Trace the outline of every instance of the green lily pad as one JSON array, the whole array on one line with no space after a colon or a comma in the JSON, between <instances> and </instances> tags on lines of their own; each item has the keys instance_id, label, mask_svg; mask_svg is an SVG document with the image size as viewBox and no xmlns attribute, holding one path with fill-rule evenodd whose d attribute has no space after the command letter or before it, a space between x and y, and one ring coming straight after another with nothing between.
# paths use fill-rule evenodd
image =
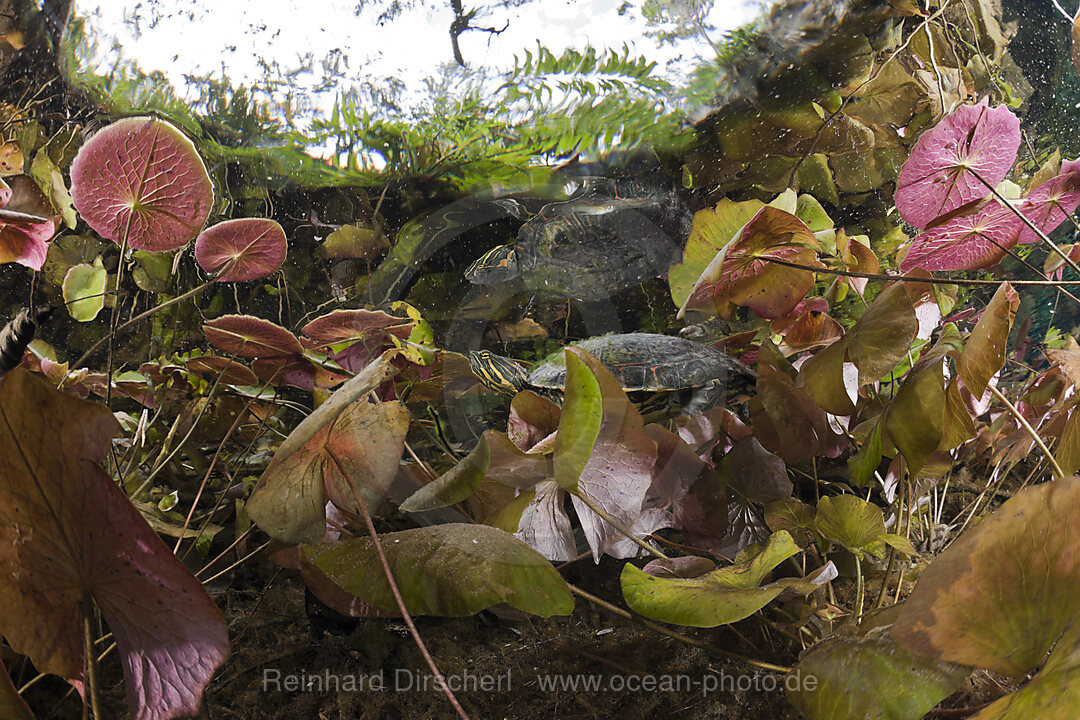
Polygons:
<instances>
[{"instance_id":1,"label":"green lily pad","mask_svg":"<svg viewBox=\"0 0 1080 720\"><path fill-rule=\"evenodd\" d=\"M542 555L508 533L485 525L451 523L380 535L380 541L409 613L457 617L472 615L495 604L506 603L522 611L545 617L570 614L575 604L563 578ZM302 554L339 586L370 604L388 610L398 609L370 537L354 539L301 547Z\"/></svg>"},{"instance_id":2,"label":"green lily pad","mask_svg":"<svg viewBox=\"0 0 1080 720\"><path fill-rule=\"evenodd\" d=\"M882 720L917 720L957 689L970 673L970 668L919 656L901 648L886 637L837 636L825 640L810 649L792 671L792 677L799 680L786 686L789 701L810 720L863 720L867 718Z\"/></svg>"},{"instance_id":3,"label":"green lily pad","mask_svg":"<svg viewBox=\"0 0 1080 720\"><path fill-rule=\"evenodd\" d=\"M71 317L79 322L88 322L96 318L104 305L104 297L107 281L107 272L99 255L93 265L87 264L75 265L68 270L62 285L64 299Z\"/></svg>"},{"instance_id":4,"label":"green lily pad","mask_svg":"<svg viewBox=\"0 0 1080 720\"><path fill-rule=\"evenodd\" d=\"M632 611L649 618L671 623L699 627L714 627L744 619L766 605L788 587L805 593L813 591L819 586L801 578L784 578L765 585L760 585L770 572L785 560L799 553L799 548L788 532L781 530L771 536L763 549L748 559L694 578L656 577L630 564L625 565L620 578L624 598Z\"/></svg>"}]
</instances>

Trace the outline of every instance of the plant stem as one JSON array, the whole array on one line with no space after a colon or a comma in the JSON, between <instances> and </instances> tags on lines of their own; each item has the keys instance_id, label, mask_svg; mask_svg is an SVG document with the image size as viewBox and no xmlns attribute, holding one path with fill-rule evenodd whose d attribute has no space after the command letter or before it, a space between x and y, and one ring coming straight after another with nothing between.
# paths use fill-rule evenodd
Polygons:
<instances>
[{"instance_id":1,"label":"plant stem","mask_svg":"<svg viewBox=\"0 0 1080 720\"><path fill-rule=\"evenodd\" d=\"M633 533L631 529L597 505L593 500L583 493L578 492L573 495L581 500L586 506L603 520L611 525L622 534L640 547L659 559L668 559L668 557L658 549L652 546Z\"/></svg>"},{"instance_id":2,"label":"plant stem","mask_svg":"<svg viewBox=\"0 0 1080 720\"><path fill-rule=\"evenodd\" d=\"M463 720L470 720L446 682L425 645L405 604L378 536L371 517L352 477L345 469L344 465L332 450L328 446L326 450L346 480L361 513L388 582L404 621L421 655L437 681L439 686L458 715Z\"/></svg>"},{"instance_id":3,"label":"plant stem","mask_svg":"<svg viewBox=\"0 0 1080 720\"><path fill-rule=\"evenodd\" d=\"M107 342L115 334L151 316L161 310L185 300L199 293L217 281L210 280L195 288L178 296L153 307L137 315L115 328L108 337L103 338L91 346L71 367L79 368L95 350ZM116 292L119 299L119 288Z\"/></svg>"},{"instance_id":4,"label":"plant stem","mask_svg":"<svg viewBox=\"0 0 1080 720\"><path fill-rule=\"evenodd\" d=\"M865 589L861 566L861 559L859 553L854 553L855 560L857 588L855 614L855 623L858 624L861 620L863 609Z\"/></svg>"},{"instance_id":5,"label":"plant stem","mask_svg":"<svg viewBox=\"0 0 1080 720\"><path fill-rule=\"evenodd\" d=\"M988 383L987 387L999 400L1003 402L1009 411L1018 421L1025 430L1033 439L1048 460L1057 478L1063 478L1065 474L1041 438L1013 404L991 384Z\"/></svg>"},{"instance_id":6,"label":"plant stem","mask_svg":"<svg viewBox=\"0 0 1080 720\"><path fill-rule=\"evenodd\" d=\"M86 718L87 711L86 694L90 700L89 705L92 709L94 720L99 720L104 717L102 713L98 685L96 676L92 634L92 619L93 615L92 604L87 596L83 604L84 610L84 660L85 690L83 710L83 717Z\"/></svg>"},{"instance_id":7,"label":"plant stem","mask_svg":"<svg viewBox=\"0 0 1080 720\"><path fill-rule=\"evenodd\" d=\"M891 275L879 273L869 273L841 270L825 267L817 267L790 262L773 257L760 256L760 260L793 268L831 275L891 281L946 285L995 286L999 286L1007 282L1015 286L1046 286L1059 287L1065 285L1080 285L1080 280L1071 281L1041 280L1011 280L964 279L953 277L913 277L901 275Z\"/></svg>"}]
</instances>

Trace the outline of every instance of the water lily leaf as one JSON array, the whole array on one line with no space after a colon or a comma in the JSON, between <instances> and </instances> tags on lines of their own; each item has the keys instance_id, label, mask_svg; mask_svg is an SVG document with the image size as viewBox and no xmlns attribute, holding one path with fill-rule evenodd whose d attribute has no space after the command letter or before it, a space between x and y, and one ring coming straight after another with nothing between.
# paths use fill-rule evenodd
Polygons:
<instances>
[{"instance_id":1,"label":"water lily leaf","mask_svg":"<svg viewBox=\"0 0 1080 720\"><path fill-rule=\"evenodd\" d=\"M581 348L566 348L566 396L554 450L555 479L559 486L569 491L595 561L605 553L618 557L635 556L640 550L635 546L615 546L624 536L589 508L582 496L630 528L640 519L646 494L652 483L652 471L657 462L657 444L644 433L642 419L619 384L603 364Z\"/></svg>"},{"instance_id":2,"label":"water lily leaf","mask_svg":"<svg viewBox=\"0 0 1080 720\"><path fill-rule=\"evenodd\" d=\"M203 330L207 340L223 351L245 357L259 358L268 357L285 357L302 354L304 349L298 339L287 330L267 320L247 315L226 315L203 324Z\"/></svg>"},{"instance_id":3,"label":"water lily leaf","mask_svg":"<svg viewBox=\"0 0 1080 720\"><path fill-rule=\"evenodd\" d=\"M744 619L766 605L787 588L797 588L809 593L818 587L799 578L786 578L761 586L768 574L785 560L799 553L799 547L785 530L772 535L760 552L741 562L692 578L651 575L629 563L624 566L620 578L624 599L634 612L654 620L697 627L714 627Z\"/></svg>"},{"instance_id":4,"label":"water lily leaf","mask_svg":"<svg viewBox=\"0 0 1080 720\"><path fill-rule=\"evenodd\" d=\"M0 716L6 720L34 720L33 715L28 706L18 693L5 667L0 662Z\"/></svg>"},{"instance_id":5,"label":"water lily leaf","mask_svg":"<svg viewBox=\"0 0 1080 720\"><path fill-rule=\"evenodd\" d=\"M522 611L545 617L570 614L575 603L565 582L551 564L536 551L510 534L485 525L451 523L380 535L380 540L406 606L410 613L456 617L471 615L498 603L506 603ZM343 589L380 608L393 611L397 606L370 538L354 539L303 547L300 552Z\"/></svg>"},{"instance_id":6,"label":"water lily leaf","mask_svg":"<svg viewBox=\"0 0 1080 720\"><path fill-rule=\"evenodd\" d=\"M200 267L220 282L249 281L269 276L281 266L286 256L287 242L284 231L276 221L263 218L241 218L218 223L202 232L196 240L195 255Z\"/></svg>"},{"instance_id":7,"label":"water lily leaf","mask_svg":"<svg viewBox=\"0 0 1080 720\"><path fill-rule=\"evenodd\" d=\"M762 318L773 319L787 315L814 286L814 272L790 267L768 261L774 259L814 267L825 267L818 262L816 252L820 246L812 231L796 215L765 205L715 257L701 274L680 310L680 317L689 309L706 309L728 318L730 304L748 307Z\"/></svg>"},{"instance_id":8,"label":"water lily leaf","mask_svg":"<svg viewBox=\"0 0 1080 720\"><path fill-rule=\"evenodd\" d=\"M1006 105L989 108L986 97L978 105L960 107L920 137L898 177L894 201L903 219L914 227L925 228L936 218L974 200L986 197L989 193L988 187L995 187L1003 180L1014 163L1021 139L1019 120Z\"/></svg>"},{"instance_id":9,"label":"water lily leaf","mask_svg":"<svg viewBox=\"0 0 1080 720\"><path fill-rule=\"evenodd\" d=\"M918 330L918 321L910 297L904 287L907 283L897 282L881 292L870 305L846 336L848 356L859 370L859 381L861 385L877 381L895 367L907 354Z\"/></svg>"},{"instance_id":10,"label":"water lily leaf","mask_svg":"<svg viewBox=\"0 0 1080 720\"><path fill-rule=\"evenodd\" d=\"M848 391L844 381L844 361L847 344L844 340L840 340L817 352L802 365L799 371L799 379L806 391L818 406L826 411L839 416L849 415L855 411L854 401Z\"/></svg>"},{"instance_id":11,"label":"water lily leaf","mask_svg":"<svg viewBox=\"0 0 1080 720\"><path fill-rule=\"evenodd\" d=\"M944 417L946 401L944 382L944 355L932 354L924 356L908 375L888 408L885 423L885 428L892 442L908 461L911 473L917 473L927 459L939 446L944 435Z\"/></svg>"},{"instance_id":12,"label":"water lily leaf","mask_svg":"<svg viewBox=\"0 0 1080 720\"><path fill-rule=\"evenodd\" d=\"M769 529L775 533L781 530L787 531L801 548L806 548L810 538L809 533L815 529L814 520L817 509L794 498L785 498L770 502L765 509L765 519Z\"/></svg>"},{"instance_id":13,"label":"water lily leaf","mask_svg":"<svg viewBox=\"0 0 1080 720\"><path fill-rule=\"evenodd\" d=\"M198 714L207 682L229 654L225 619L199 583L150 528L100 465L119 426L106 407L57 391L47 381L16 368L0 384L0 567L4 576L0 586L0 632L15 650L28 656L38 670L63 676L82 690L84 598L91 598L108 624L121 654L132 714L136 720L157 720Z\"/></svg>"},{"instance_id":14,"label":"water lily leaf","mask_svg":"<svg viewBox=\"0 0 1080 720\"><path fill-rule=\"evenodd\" d=\"M78 322L88 322L97 317L104 304L107 276L101 257L95 258L94 265L86 264L76 265L69 269L62 284L63 297L72 318Z\"/></svg>"},{"instance_id":15,"label":"water lily leaf","mask_svg":"<svg viewBox=\"0 0 1080 720\"><path fill-rule=\"evenodd\" d=\"M136 250L131 254L135 264L132 270L132 276L137 286L142 290L153 293L165 292L169 288L172 277L172 267L175 256L171 253L152 253L141 250Z\"/></svg>"},{"instance_id":16,"label":"water lily leaf","mask_svg":"<svg viewBox=\"0 0 1080 720\"><path fill-rule=\"evenodd\" d=\"M1017 242L1023 222L1012 211L995 200L991 200L982 205L974 204L942 224L933 226L917 236L900 264L901 270L906 271L918 268L932 271L976 269L990 266L1000 261Z\"/></svg>"},{"instance_id":17,"label":"water lily leaf","mask_svg":"<svg viewBox=\"0 0 1080 720\"><path fill-rule=\"evenodd\" d=\"M325 532L325 507L328 497L324 470L331 464L328 476L331 480L342 479L341 465L363 474L370 486L376 489L386 481L382 474L390 463L388 458L379 458L367 463L362 456L367 447L397 447L397 452L383 450L392 458L395 471L402 451L397 439L402 430L397 426L399 410L375 411L362 407L353 408L348 419L338 426L335 421L361 399L396 372L391 363L393 354L389 351L344 384L296 427L278 448L270 464L260 478L246 506L247 512L254 522L270 536L285 542L318 542ZM381 417L381 413L388 413L386 426L377 422L369 429L370 420ZM356 438L355 434L374 430L375 438ZM292 474L281 468L286 465L297 470ZM342 459L341 452L349 456Z\"/></svg>"},{"instance_id":18,"label":"water lily leaf","mask_svg":"<svg viewBox=\"0 0 1080 720\"><path fill-rule=\"evenodd\" d=\"M102 236L118 243L126 242L132 248L159 252L184 246L199 233L209 214L213 198L213 189L204 164L191 140L171 124L154 117L133 117L120 120L99 131L81 147L71 166L71 194L76 208L90 227Z\"/></svg>"},{"instance_id":19,"label":"water lily leaf","mask_svg":"<svg viewBox=\"0 0 1080 720\"><path fill-rule=\"evenodd\" d=\"M571 492L577 491L581 474L592 455L600 434L603 421L604 399L598 378L585 363L581 356L568 347L566 352L566 368L565 397L559 430L565 427L567 432L560 432L556 439L554 463L555 479L559 486Z\"/></svg>"},{"instance_id":20,"label":"water lily leaf","mask_svg":"<svg viewBox=\"0 0 1080 720\"><path fill-rule=\"evenodd\" d=\"M672 297L677 307L682 307L699 277L713 259L757 213L765 205L757 200L734 202L723 197L715 207L701 210L694 214L690 233L684 249L681 263L676 263L669 268L668 279Z\"/></svg>"},{"instance_id":21,"label":"water lily leaf","mask_svg":"<svg viewBox=\"0 0 1080 720\"><path fill-rule=\"evenodd\" d=\"M355 258L371 260L375 258L381 251L390 247L389 241L379 229L358 224L346 224L330 233L321 247L326 258L337 259Z\"/></svg>"},{"instance_id":22,"label":"water lily leaf","mask_svg":"<svg viewBox=\"0 0 1080 720\"><path fill-rule=\"evenodd\" d=\"M16 262L33 270L40 270L44 265L48 249L48 242L56 230L56 223L50 219L0 208L0 263Z\"/></svg>"},{"instance_id":23,"label":"water lily leaf","mask_svg":"<svg viewBox=\"0 0 1080 720\"><path fill-rule=\"evenodd\" d=\"M527 450L533 447L556 431L561 417L561 408L546 398L542 397L531 391L527 390L516 394L511 402L510 413L507 424L507 435L521 450Z\"/></svg>"},{"instance_id":24,"label":"water lily leaf","mask_svg":"<svg viewBox=\"0 0 1080 720\"><path fill-rule=\"evenodd\" d=\"M984 310L976 326L972 331L957 362L958 375L973 395L982 395L990 379L1003 367L1006 356L1008 338L1019 303L1018 292L1007 282L999 286L990 302Z\"/></svg>"},{"instance_id":25,"label":"water lily leaf","mask_svg":"<svg viewBox=\"0 0 1080 720\"><path fill-rule=\"evenodd\" d=\"M208 375L212 377L221 376L221 382L234 385L245 386L253 386L258 384L258 379L254 373L244 365L228 358L208 355L187 359L184 366L190 371L201 376Z\"/></svg>"},{"instance_id":26,"label":"water lily leaf","mask_svg":"<svg viewBox=\"0 0 1080 720\"><path fill-rule=\"evenodd\" d=\"M1054 458L1065 474L1070 475L1080 470L1080 412L1074 407L1067 420L1061 432L1059 444L1055 451Z\"/></svg>"},{"instance_id":27,"label":"water lily leaf","mask_svg":"<svg viewBox=\"0 0 1080 720\"><path fill-rule=\"evenodd\" d=\"M487 439L487 431L476 446L464 459L437 479L419 489L399 505L402 512L413 513L430 511L460 502L473 493L483 480L489 466L491 455Z\"/></svg>"},{"instance_id":28,"label":"water lily leaf","mask_svg":"<svg viewBox=\"0 0 1080 720\"><path fill-rule=\"evenodd\" d=\"M354 516L362 515L354 490L370 511L375 508L396 475L409 422L408 410L399 401L373 404L361 399L353 403L322 428L300 449L279 461L276 455L261 477L247 504L247 511L252 520L272 537L287 542L310 542L321 537L325 527L325 505L327 499Z\"/></svg>"},{"instance_id":29,"label":"water lily leaf","mask_svg":"<svg viewBox=\"0 0 1080 720\"><path fill-rule=\"evenodd\" d=\"M848 466L851 472L853 486L860 488L866 487L873 478L882 458L882 432L884 425L884 416L880 414L875 421L873 428L865 440L859 451L848 459Z\"/></svg>"},{"instance_id":30,"label":"water lily leaf","mask_svg":"<svg viewBox=\"0 0 1080 720\"><path fill-rule=\"evenodd\" d=\"M1080 499L1080 479L1069 477L1020 490L990 517L956 539L921 574L892 631L898 644L921 655L985 668L1012 676L1022 676L1040 666L1055 643L1065 654L1076 652L1077 603L1080 586L1080 550L1075 529L1075 515ZM1070 663L1072 692L1076 692L1075 664Z\"/></svg>"},{"instance_id":31,"label":"water lily leaf","mask_svg":"<svg viewBox=\"0 0 1080 720\"><path fill-rule=\"evenodd\" d=\"M563 505L564 493L557 483L546 479L521 495L531 494L530 499L520 512L519 518L513 526L515 536L539 552L546 558L555 562L564 562L576 558L578 554L573 527L569 516Z\"/></svg>"},{"instance_id":32,"label":"water lily leaf","mask_svg":"<svg viewBox=\"0 0 1080 720\"><path fill-rule=\"evenodd\" d=\"M887 63L879 68L872 79L854 95L843 112L871 126L889 126L904 127L926 100L926 95L915 80L903 70L899 63Z\"/></svg>"},{"instance_id":33,"label":"water lily leaf","mask_svg":"<svg viewBox=\"0 0 1080 720\"><path fill-rule=\"evenodd\" d=\"M1080 159L1062 163L1061 173L1034 188L1024 200L1019 203L1017 209L1044 233L1049 234L1074 212L1080 203ZM1041 238L1033 231L1025 225L1019 229L1019 244L1038 242Z\"/></svg>"},{"instance_id":34,"label":"water lily leaf","mask_svg":"<svg viewBox=\"0 0 1080 720\"><path fill-rule=\"evenodd\" d=\"M880 508L854 495L840 495L832 497L822 497L818 503L815 524L816 528L823 536L840 544L850 551L860 555L865 552L878 557L882 556L886 532L883 515Z\"/></svg>"},{"instance_id":35,"label":"water lily leaf","mask_svg":"<svg viewBox=\"0 0 1080 720\"><path fill-rule=\"evenodd\" d=\"M1041 670L1025 687L998 700L974 716L972 720L1026 720L1033 717L1042 720L1069 720L1075 713L1076 703L1080 702L1080 647L1075 630L1070 630L1054 647Z\"/></svg>"},{"instance_id":36,"label":"water lily leaf","mask_svg":"<svg viewBox=\"0 0 1080 720\"><path fill-rule=\"evenodd\" d=\"M74 230L78 222L71 196L65 184L63 176L60 170L52 160L47 152L39 152L35 155L29 174L48 197L55 211L62 216L65 226Z\"/></svg>"},{"instance_id":37,"label":"water lily leaf","mask_svg":"<svg viewBox=\"0 0 1080 720\"><path fill-rule=\"evenodd\" d=\"M413 320L392 315L380 310L355 309L351 310L336 310L312 320L302 330L303 335L316 342L319 349L329 349L336 363L351 371L357 372L387 347L394 347L392 337L408 340L417 322Z\"/></svg>"},{"instance_id":38,"label":"water lily leaf","mask_svg":"<svg viewBox=\"0 0 1080 720\"><path fill-rule=\"evenodd\" d=\"M786 688L788 699L809 720L863 720L868 717L883 720L918 720L942 700L958 689L970 673L970 668L919 656L898 646L886 636L861 637L853 635L838 635L822 641L803 654L792 675L804 680Z\"/></svg>"}]
</instances>

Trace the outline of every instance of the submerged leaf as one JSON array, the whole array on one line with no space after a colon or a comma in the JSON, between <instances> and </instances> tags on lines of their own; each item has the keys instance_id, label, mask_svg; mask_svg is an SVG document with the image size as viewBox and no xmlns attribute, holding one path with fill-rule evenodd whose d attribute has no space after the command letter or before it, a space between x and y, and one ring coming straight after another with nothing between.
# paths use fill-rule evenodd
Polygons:
<instances>
[{"instance_id":1,"label":"submerged leaf","mask_svg":"<svg viewBox=\"0 0 1080 720\"><path fill-rule=\"evenodd\" d=\"M761 317L769 319L779 318L789 313L814 286L814 272L771 262L775 260L811 267L823 267L817 260L818 242L814 234L801 219L792 214L770 206L764 206L716 256L701 274L680 310L680 316L688 309L707 309L727 318L730 304L748 307Z\"/></svg>"},{"instance_id":2,"label":"submerged leaf","mask_svg":"<svg viewBox=\"0 0 1080 720\"><path fill-rule=\"evenodd\" d=\"M244 357L260 358L271 357L285 357L302 354L304 349L297 338L287 330L267 320L248 315L226 315L205 323L203 327L207 340L222 350Z\"/></svg>"},{"instance_id":3,"label":"submerged leaf","mask_svg":"<svg viewBox=\"0 0 1080 720\"><path fill-rule=\"evenodd\" d=\"M1080 479L1069 477L1021 490L979 525L960 536L923 571L892 632L900 645L919 654L988 669L1013 676L1022 676L1040 666L1055 643L1067 654L1079 646L1075 631L1062 638L1063 631L1076 628L1079 620L1076 599L1080 594L1080 552L1075 520L1076 508L1080 506Z\"/></svg>"},{"instance_id":4,"label":"submerged leaf","mask_svg":"<svg viewBox=\"0 0 1080 720\"><path fill-rule=\"evenodd\" d=\"M970 673L970 668L921 657L899 647L887 637L843 635L828 638L805 652L792 674L803 681L786 688L788 697L794 706L810 720L863 720L870 717L885 720L917 720L959 687Z\"/></svg>"},{"instance_id":5,"label":"submerged leaf","mask_svg":"<svg viewBox=\"0 0 1080 720\"><path fill-rule=\"evenodd\" d=\"M104 305L104 294L108 277L100 255L93 264L81 264L71 267L66 274L62 287L63 296L71 317L78 322L88 322L95 319Z\"/></svg>"},{"instance_id":6,"label":"submerged leaf","mask_svg":"<svg viewBox=\"0 0 1080 720\"><path fill-rule=\"evenodd\" d=\"M620 578L624 599L634 612L654 620L697 627L711 627L736 622L747 617L766 605L788 587L810 593L818 586L797 578L786 578L760 586L769 573L786 559L801 552L787 531L779 531L772 536L763 549L748 560L691 578L680 577L650 575L628 563L624 567Z\"/></svg>"},{"instance_id":7,"label":"submerged leaf","mask_svg":"<svg viewBox=\"0 0 1080 720\"><path fill-rule=\"evenodd\" d=\"M106 407L57 391L46 381L16 368L0 382L0 573L4 577L0 585L0 632L15 650L28 655L39 671L58 674L82 689L83 661L83 622L87 598L93 601L112 631L123 662L129 700L135 720L157 720L198 714L207 682L229 653L225 620L200 584L148 526L126 496L99 466L117 429L116 421Z\"/></svg>"},{"instance_id":8,"label":"submerged leaf","mask_svg":"<svg viewBox=\"0 0 1080 720\"><path fill-rule=\"evenodd\" d=\"M471 615L498 603L506 603L522 611L545 617L570 614L575 603L565 582L551 564L532 548L503 531L484 525L450 523L380 535L380 540L405 604L410 613L456 617ZM302 554L338 585L366 602L386 610L396 610L397 606L370 537L302 547Z\"/></svg>"}]
</instances>

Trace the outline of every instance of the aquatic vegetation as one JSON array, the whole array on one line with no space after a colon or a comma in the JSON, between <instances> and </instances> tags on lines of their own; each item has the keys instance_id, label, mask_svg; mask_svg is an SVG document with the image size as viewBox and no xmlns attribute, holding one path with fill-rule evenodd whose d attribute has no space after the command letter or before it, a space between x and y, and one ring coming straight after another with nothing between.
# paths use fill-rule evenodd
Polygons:
<instances>
[{"instance_id":1,"label":"aquatic vegetation","mask_svg":"<svg viewBox=\"0 0 1080 720\"><path fill-rule=\"evenodd\" d=\"M12 649L81 692L97 718L117 712L96 674L98 618L114 633L134 718L195 715L230 651L224 614L178 555L223 556L223 576L265 549L322 606L351 617L401 617L435 673L413 615L457 617L508 608L544 619L575 613L575 597L632 618L700 628L702 642L665 627L665 635L708 648L740 642L738 662L818 683L787 688L790 701L809 718L921 717L979 668L1030 680L982 710L983 717L1068 717L1059 698L1076 695L1074 587L1080 580L1067 522L1075 515L1080 449L1080 350L1067 323L1034 332L1022 301L1053 291L1064 308L1077 281L1076 247L1053 242L1080 204L1080 165L1036 138L1032 157L1017 161L1022 126L988 49L1000 28L986 11L961 24L895 1L836 17L844 62L825 63L811 31L775 72L745 83L750 51L782 20L772 16L725 58L723 102L692 128L655 109L665 88L630 54L527 54L494 100L470 96L456 112L405 128L344 103L318 132L338 138L349 168L296 164L295 184L270 187L301 146L257 148L258 117L232 117L251 133L229 148L192 118L126 117L91 134L27 132L17 148L0 145L1 201L39 213L12 220L4 261L36 270L34 295L69 308L63 326L34 334L28 314L4 331L0 416L0 630ZM630 153L555 166L574 151L652 142L644 127L648 102L655 132L671 142L645 160ZM559 116L549 97L551 78L573 67L565 92L611 96ZM0 672L0 707L27 716L16 688ZM390 161L382 175L361 159L380 142ZM549 113L531 126L515 115L519 101ZM593 577L606 599L576 585Z\"/></svg>"}]
</instances>

